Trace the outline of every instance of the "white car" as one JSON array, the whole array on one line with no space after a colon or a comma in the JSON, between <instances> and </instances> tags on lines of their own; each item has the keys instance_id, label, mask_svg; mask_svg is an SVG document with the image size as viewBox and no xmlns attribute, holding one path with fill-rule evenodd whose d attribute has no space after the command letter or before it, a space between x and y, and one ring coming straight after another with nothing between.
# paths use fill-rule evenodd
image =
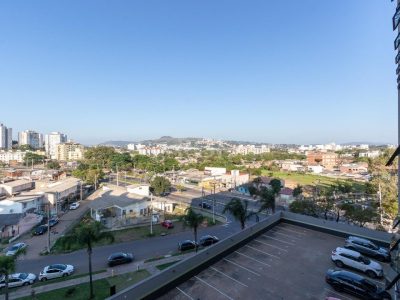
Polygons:
<instances>
[{"instance_id":1,"label":"white car","mask_svg":"<svg viewBox=\"0 0 400 300\"><path fill-rule=\"evenodd\" d=\"M70 210L74 210L78 208L80 206L79 202L74 202L76 203L72 203L69 207Z\"/></svg>"},{"instance_id":2,"label":"white car","mask_svg":"<svg viewBox=\"0 0 400 300\"><path fill-rule=\"evenodd\" d=\"M9 287L13 287L24 286L29 285L34 283L36 279L36 275L35 275L31 273L16 273L8 276L9 283ZM5 276L1 276L3 277L0 277L0 289L5 287Z\"/></svg>"},{"instance_id":3,"label":"white car","mask_svg":"<svg viewBox=\"0 0 400 300\"><path fill-rule=\"evenodd\" d=\"M39 276L39 280L41 281L45 281L51 279L68 276L72 274L74 272L74 268L72 265L62 264L52 264L54 265L47 266L40 272Z\"/></svg>"},{"instance_id":4,"label":"white car","mask_svg":"<svg viewBox=\"0 0 400 300\"><path fill-rule=\"evenodd\" d=\"M27 247L27 245L26 244L21 242L21 243L14 244L12 247L10 247L6 253L6 256L13 256L17 254L17 252L18 252Z\"/></svg>"},{"instance_id":5,"label":"white car","mask_svg":"<svg viewBox=\"0 0 400 300\"><path fill-rule=\"evenodd\" d=\"M379 277L383 277L383 270L382 266L378 263L367 258L363 256L358 252L344 248L339 247L332 251L331 259L334 262L336 266L341 268L345 266L361 271L365 273L372 278Z\"/></svg>"}]
</instances>

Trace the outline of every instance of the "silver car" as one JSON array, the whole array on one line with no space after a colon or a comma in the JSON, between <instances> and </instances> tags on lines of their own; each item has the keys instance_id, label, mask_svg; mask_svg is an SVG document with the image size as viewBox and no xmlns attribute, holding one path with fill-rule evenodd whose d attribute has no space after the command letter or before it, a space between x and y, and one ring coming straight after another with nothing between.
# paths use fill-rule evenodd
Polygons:
<instances>
[{"instance_id":1,"label":"silver car","mask_svg":"<svg viewBox=\"0 0 400 300\"><path fill-rule=\"evenodd\" d=\"M39 276L39 280L41 281L45 281L49 279L51 279L68 276L72 274L74 272L74 268L72 265L62 264L52 264L54 265L47 266L40 272Z\"/></svg>"},{"instance_id":2,"label":"silver car","mask_svg":"<svg viewBox=\"0 0 400 300\"><path fill-rule=\"evenodd\" d=\"M10 287L16 287L29 285L34 283L36 279L36 275L35 275L31 273L16 273L8 276L9 286ZM0 289L4 288L5 286L5 276L0 277Z\"/></svg>"},{"instance_id":3,"label":"silver car","mask_svg":"<svg viewBox=\"0 0 400 300\"><path fill-rule=\"evenodd\" d=\"M21 250L26 248L27 246L26 244L21 242L21 243L14 244L12 247L10 247L6 253L6 256L13 256L17 254L17 252L21 251Z\"/></svg>"}]
</instances>

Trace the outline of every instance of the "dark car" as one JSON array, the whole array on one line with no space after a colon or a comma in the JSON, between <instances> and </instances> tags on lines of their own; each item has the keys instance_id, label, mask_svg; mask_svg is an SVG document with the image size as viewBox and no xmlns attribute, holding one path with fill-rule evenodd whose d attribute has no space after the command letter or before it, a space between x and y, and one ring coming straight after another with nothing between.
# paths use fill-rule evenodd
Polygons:
<instances>
[{"instance_id":1,"label":"dark car","mask_svg":"<svg viewBox=\"0 0 400 300\"><path fill-rule=\"evenodd\" d=\"M361 253L366 255L377 259L378 260L383 261L390 262L391 258L389 251L386 249L378 246L369 240L366 239L353 236L349 236L345 241L345 243L344 247Z\"/></svg>"},{"instance_id":2,"label":"dark car","mask_svg":"<svg viewBox=\"0 0 400 300\"><path fill-rule=\"evenodd\" d=\"M168 228L166 229L170 229L174 228L174 226L171 220L166 220L161 223L162 226Z\"/></svg>"},{"instance_id":3,"label":"dark car","mask_svg":"<svg viewBox=\"0 0 400 300\"><path fill-rule=\"evenodd\" d=\"M202 202L198 205L202 208L205 209L212 209L212 206L209 204L205 202Z\"/></svg>"},{"instance_id":4,"label":"dark car","mask_svg":"<svg viewBox=\"0 0 400 300\"><path fill-rule=\"evenodd\" d=\"M48 226L46 225L39 225L41 226L37 226L33 231L32 234L35 235L41 235L47 232L48 228Z\"/></svg>"},{"instance_id":5,"label":"dark car","mask_svg":"<svg viewBox=\"0 0 400 300\"><path fill-rule=\"evenodd\" d=\"M218 242L220 240L215 236L207 235L202 237L201 236L199 244L202 246L209 246Z\"/></svg>"},{"instance_id":6,"label":"dark car","mask_svg":"<svg viewBox=\"0 0 400 300\"><path fill-rule=\"evenodd\" d=\"M118 252L119 253L114 253L109 256L108 259L108 266L112 267L113 266L126 263L129 263L133 261L133 255L132 253L128 253Z\"/></svg>"},{"instance_id":7,"label":"dark car","mask_svg":"<svg viewBox=\"0 0 400 300\"><path fill-rule=\"evenodd\" d=\"M374 283L363 277L357 274L350 272L331 269L327 271L325 279L327 283L331 285L335 290L341 292L345 292L356 296L362 299L391 299L390 294L382 288L378 286Z\"/></svg>"},{"instance_id":8,"label":"dark car","mask_svg":"<svg viewBox=\"0 0 400 300\"><path fill-rule=\"evenodd\" d=\"M194 241L190 240L184 240L186 241L179 242L178 247L178 248L180 251L184 251L194 249L196 248L196 243Z\"/></svg>"},{"instance_id":9,"label":"dark car","mask_svg":"<svg viewBox=\"0 0 400 300\"><path fill-rule=\"evenodd\" d=\"M165 197L169 195L171 193L169 192L164 192L160 193L161 198L162 197Z\"/></svg>"},{"instance_id":10,"label":"dark car","mask_svg":"<svg viewBox=\"0 0 400 300\"><path fill-rule=\"evenodd\" d=\"M52 227L56 225L57 223L58 225L59 219L57 218L51 218L49 221L49 226Z\"/></svg>"}]
</instances>

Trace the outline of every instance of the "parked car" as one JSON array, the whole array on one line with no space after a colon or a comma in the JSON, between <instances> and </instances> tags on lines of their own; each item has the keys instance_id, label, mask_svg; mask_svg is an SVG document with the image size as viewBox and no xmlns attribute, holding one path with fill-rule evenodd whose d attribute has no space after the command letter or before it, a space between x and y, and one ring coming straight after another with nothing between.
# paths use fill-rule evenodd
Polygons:
<instances>
[{"instance_id":1,"label":"parked car","mask_svg":"<svg viewBox=\"0 0 400 300\"><path fill-rule=\"evenodd\" d=\"M72 274L74 272L74 268L72 265L62 264L54 264L52 265L47 266L40 272L39 276L39 280L41 281L45 281L49 279L51 279L68 276Z\"/></svg>"},{"instance_id":2,"label":"parked car","mask_svg":"<svg viewBox=\"0 0 400 300\"><path fill-rule=\"evenodd\" d=\"M58 225L59 219L56 217L54 217L50 219L49 222L49 226L52 227L56 225L57 223Z\"/></svg>"},{"instance_id":3,"label":"parked car","mask_svg":"<svg viewBox=\"0 0 400 300\"><path fill-rule=\"evenodd\" d=\"M212 209L212 206L209 204L205 202L202 202L198 205L202 208L205 209Z\"/></svg>"},{"instance_id":4,"label":"parked car","mask_svg":"<svg viewBox=\"0 0 400 300\"><path fill-rule=\"evenodd\" d=\"M10 247L6 253L6 256L13 256L17 254L17 252L21 251L21 250L26 248L28 246L25 243L21 242L22 243L17 243L15 244L11 247Z\"/></svg>"},{"instance_id":5,"label":"parked car","mask_svg":"<svg viewBox=\"0 0 400 300\"><path fill-rule=\"evenodd\" d=\"M161 198L162 197L165 197L169 195L171 193L169 192L162 192L164 193L160 193Z\"/></svg>"},{"instance_id":6,"label":"parked car","mask_svg":"<svg viewBox=\"0 0 400 300\"><path fill-rule=\"evenodd\" d=\"M128 253L118 252L119 253L114 253L109 256L108 259L108 266L112 267L113 266L121 264L128 263L132 262L134 258L132 253Z\"/></svg>"},{"instance_id":7,"label":"parked car","mask_svg":"<svg viewBox=\"0 0 400 300\"><path fill-rule=\"evenodd\" d=\"M35 235L41 235L47 232L48 228L48 226L46 225L41 225L37 226L33 231L32 234Z\"/></svg>"},{"instance_id":8,"label":"parked car","mask_svg":"<svg viewBox=\"0 0 400 300\"><path fill-rule=\"evenodd\" d=\"M73 203L69 206L70 211L71 210L77 210L75 209L79 208L80 204L79 202L75 202Z\"/></svg>"},{"instance_id":9,"label":"parked car","mask_svg":"<svg viewBox=\"0 0 400 300\"><path fill-rule=\"evenodd\" d=\"M16 274L12 274L8 275L9 287L16 287L29 285L34 283L36 279L36 275L35 275L31 273L14 273ZM0 277L0 289L4 288L5 286L5 276L1 276L3 277Z\"/></svg>"},{"instance_id":10,"label":"parked car","mask_svg":"<svg viewBox=\"0 0 400 300\"><path fill-rule=\"evenodd\" d=\"M162 226L167 228L168 229L174 228L174 226L171 220L166 220L161 223Z\"/></svg>"},{"instance_id":11,"label":"parked car","mask_svg":"<svg viewBox=\"0 0 400 300\"><path fill-rule=\"evenodd\" d=\"M190 240L186 240L178 243L178 248L180 251L184 251L192 249L195 249L196 247L196 243L194 241Z\"/></svg>"},{"instance_id":12,"label":"parked car","mask_svg":"<svg viewBox=\"0 0 400 300\"><path fill-rule=\"evenodd\" d=\"M202 246L209 246L213 244L218 242L220 240L215 236L207 235L202 237L201 236L199 244Z\"/></svg>"},{"instance_id":13,"label":"parked car","mask_svg":"<svg viewBox=\"0 0 400 300\"><path fill-rule=\"evenodd\" d=\"M389 251L386 249L378 246L369 240L366 239L353 236L349 236L345 241L345 248L356 251L379 260L382 261L390 262L391 259Z\"/></svg>"},{"instance_id":14,"label":"parked car","mask_svg":"<svg viewBox=\"0 0 400 300\"><path fill-rule=\"evenodd\" d=\"M358 252L344 248L339 247L332 251L331 258L335 265L341 268L345 266L361 271L365 273L372 278L379 277L383 277L383 270L382 266L378 263L369 259L369 258L365 257Z\"/></svg>"},{"instance_id":15,"label":"parked car","mask_svg":"<svg viewBox=\"0 0 400 300\"><path fill-rule=\"evenodd\" d=\"M349 293L354 295L362 299L379 299L384 300L391 299L390 294L383 289L367 279L357 274L350 272L346 271L336 270L331 269L327 271L325 279L327 283L331 285L336 291Z\"/></svg>"}]
</instances>

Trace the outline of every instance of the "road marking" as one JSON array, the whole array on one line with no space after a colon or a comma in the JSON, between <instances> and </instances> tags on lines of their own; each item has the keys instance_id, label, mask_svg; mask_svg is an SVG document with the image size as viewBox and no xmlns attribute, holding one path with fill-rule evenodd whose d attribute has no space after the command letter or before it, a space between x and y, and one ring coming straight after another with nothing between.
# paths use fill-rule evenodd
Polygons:
<instances>
[{"instance_id":1,"label":"road marking","mask_svg":"<svg viewBox=\"0 0 400 300\"><path fill-rule=\"evenodd\" d=\"M333 290L328 288L324 288L325 290L330 292L336 295L338 295L342 298L352 300L354 299L343 295L342 294L337 292Z\"/></svg>"},{"instance_id":2,"label":"road marking","mask_svg":"<svg viewBox=\"0 0 400 300\"><path fill-rule=\"evenodd\" d=\"M299 232L294 230L288 229L281 226L279 226L278 229L291 232L296 233L302 235L308 235L305 233Z\"/></svg>"},{"instance_id":3,"label":"road marking","mask_svg":"<svg viewBox=\"0 0 400 300\"><path fill-rule=\"evenodd\" d=\"M281 248L277 246L266 243L261 241L257 239L253 240L255 241L271 247L276 248L285 252L289 252L287 251L289 250Z\"/></svg>"},{"instance_id":4,"label":"road marking","mask_svg":"<svg viewBox=\"0 0 400 300\"><path fill-rule=\"evenodd\" d=\"M262 254L268 255L275 258L280 259L280 257L276 256L260 250L251 246L247 245L245 245L245 246L261 253L264 253Z\"/></svg>"},{"instance_id":5,"label":"road marking","mask_svg":"<svg viewBox=\"0 0 400 300\"><path fill-rule=\"evenodd\" d=\"M238 264L232 261L227 259L228 258L224 258L224 260L241 268L248 271L249 272L257 276L261 276L261 275L253 271Z\"/></svg>"},{"instance_id":6,"label":"road marking","mask_svg":"<svg viewBox=\"0 0 400 300\"><path fill-rule=\"evenodd\" d=\"M175 288L190 299L192 300L196 300L195 299L191 297L191 296L186 293L181 289L178 287Z\"/></svg>"},{"instance_id":7,"label":"road marking","mask_svg":"<svg viewBox=\"0 0 400 300\"><path fill-rule=\"evenodd\" d=\"M237 251L234 252L240 255L244 256L250 259L266 266L270 267L272 266L268 264L258 260L247 255Z\"/></svg>"},{"instance_id":8,"label":"road marking","mask_svg":"<svg viewBox=\"0 0 400 300\"><path fill-rule=\"evenodd\" d=\"M269 232L273 232L275 234L282 235L289 238L294 239L298 239L296 240L300 239L300 237L296 237L286 234L275 231L270 230L272 231Z\"/></svg>"},{"instance_id":9,"label":"road marking","mask_svg":"<svg viewBox=\"0 0 400 300\"><path fill-rule=\"evenodd\" d=\"M230 297L223 292L218 289L212 285L208 283L204 280L198 277L199 276L193 276L197 279L207 285L212 288L218 292L222 295L229 299L234 300L234 299Z\"/></svg>"},{"instance_id":10,"label":"road marking","mask_svg":"<svg viewBox=\"0 0 400 300\"><path fill-rule=\"evenodd\" d=\"M240 281L233 278L221 271L220 271L217 269L213 267L211 267L209 268L221 274L234 281L246 287L248 287L247 285L241 282Z\"/></svg>"},{"instance_id":11,"label":"road marking","mask_svg":"<svg viewBox=\"0 0 400 300\"><path fill-rule=\"evenodd\" d=\"M295 244L291 242L283 241L273 237L269 236L268 236L265 234L261 235L264 236L273 240L279 241L279 242L294 246Z\"/></svg>"}]
</instances>

